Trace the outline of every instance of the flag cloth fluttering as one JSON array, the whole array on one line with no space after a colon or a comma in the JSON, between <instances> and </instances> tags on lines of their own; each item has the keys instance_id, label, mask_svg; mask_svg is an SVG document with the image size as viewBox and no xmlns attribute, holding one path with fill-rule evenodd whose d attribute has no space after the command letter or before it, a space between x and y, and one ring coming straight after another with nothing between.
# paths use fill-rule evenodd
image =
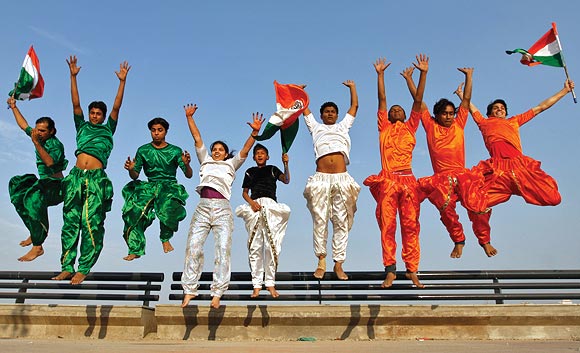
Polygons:
<instances>
[{"instance_id":1,"label":"flag cloth fluttering","mask_svg":"<svg viewBox=\"0 0 580 353\"><path fill-rule=\"evenodd\" d=\"M520 62L525 65L532 66L540 65L540 64L557 67L564 67L564 62L561 48L555 23L553 23L551 29L547 32L533 45L528 50L520 49L520 48L510 51L506 51L507 54L519 53L522 54L522 58Z\"/></svg>"},{"instance_id":2,"label":"flag cloth fluttering","mask_svg":"<svg viewBox=\"0 0 580 353\"><path fill-rule=\"evenodd\" d=\"M302 87L294 84L280 84L274 80L276 96L276 104L277 108L275 113L271 116L262 134L256 137L256 140L261 141L271 138L280 129L282 145L282 152L287 153L295 138L299 127L299 117L309 105L309 97Z\"/></svg>"},{"instance_id":3,"label":"flag cloth fluttering","mask_svg":"<svg viewBox=\"0 0 580 353\"><path fill-rule=\"evenodd\" d=\"M9 92L9 96L14 96L15 99L20 100L27 100L42 97L44 89L44 81L40 73L40 67L38 58L34 50L33 46L31 46L23 62L18 81L15 85L15 88Z\"/></svg>"}]
</instances>

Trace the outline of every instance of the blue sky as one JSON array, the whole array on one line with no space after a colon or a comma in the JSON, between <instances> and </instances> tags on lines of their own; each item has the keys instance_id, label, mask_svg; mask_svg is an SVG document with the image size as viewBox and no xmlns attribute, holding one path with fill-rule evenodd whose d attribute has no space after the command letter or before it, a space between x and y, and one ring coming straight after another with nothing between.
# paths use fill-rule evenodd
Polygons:
<instances>
[{"instance_id":1,"label":"blue sky","mask_svg":"<svg viewBox=\"0 0 580 353\"><path fill-rule=\"evenodd\" d=\"M386 73L388 104L400 104L409 112L412 101L399 73L413 61L416 54L425 52L431 59L424 101L431 107L438 98L450 98L463 76L456 67L475 67L473 101L482 110L493 98L504 97L512 114L526 111L562 88L565 78L563 70L550 67L527 67L520 64L517 56L507 56L504 50L531 46L556 21L572 79L580 69L578 38L580 4L573 1L559 2L558 7L542 1L506 2L420 1L394 4L388 1L297 1L286 3L270 1L228 2L115 2L106 0L95 3L81 1L77 3L28 1L25 16L21 7L12 2L4 5L2 18L3 48L0 58L0 91L8 92L16 81L23 58L31 44L35 47L46 84L44 98L18 104L30 124L44 114L54 118L72 168L74 164L75 137L66 57L76 55L81 69L78 78L82 109L94 100L103 100L111 107L118 83L114 72L125 59L131 65L113 151L107 169L115 190L113 209L107 216L104 250L93 271L161 271L167 274L182 270L186 237L191 214L199 198L193 189L198 181L198 162L193 160L194 177L190 180L178 175L190 194L187 217L173 239L174 253L162 254L156 221L148 231L147 255L131 263L122 260L127 248L122 238L121 187L130 180L122 164L141 145L151 140L145 123L158 115L171 122L167 140L193 153L193 141L186 126L183 104L198 104L197 121L205 142L223 138L232 148L239 149L250 132L245 123L256 110L268 116L275 110L273 82L306 84L313 112L325 101L334 100L344 114L349 107L348 89L340 83L348 79L356 81L359 97L358 117L351 131L352 144L350 173L359 183L380 170L376 116L376 76L372 63L382 55L392 62ZM525 204L519 196L495 208L492 220L492 243L500 253L489 260L478 245L462 207L458 206L468 240L461 259L449 259L452 244L431 203L421 204L421 270L548 269L578 268L580 192L576 182L580 167L575 154L579 147L578 107L569 95L521 129L524 153L541 161L543 169L558 181L563 200L558 207L539 207ZM11 176L35 171L33 145L17 126L9 109L0 110L0 185L0 224L4 245L0 250L0 270L59 270L61 206L50 208L51 230L45 245L45 255L30 263L20 263L15 259L27 251L17 245L28 234L9 201L7 185ZM303 124L290 152L291 184L278 186L278 198L293 209L281 256L279 271L312 271L316 266L311 237L311 221L302 193L307 178L316 170L310 135ZM348 249L345 270L382 270L379 232L374 215L375 203L366 187L362 187ZM236 219L232 253L232 271L248 271L246 242L247 234L240 219ZM466 160L469 167L488 156L478 129L470 119L466 128ZM416 177L433 174L422 128L418 130L413 166ZM279 139L267 140L272 164L281 165ZM232 207L241 204L241 170L233 186ZM213 241L210 236L206 245L206 271L213 268ZM249 158L242 170L254 165Z\"/></svg>"}]
</instances>

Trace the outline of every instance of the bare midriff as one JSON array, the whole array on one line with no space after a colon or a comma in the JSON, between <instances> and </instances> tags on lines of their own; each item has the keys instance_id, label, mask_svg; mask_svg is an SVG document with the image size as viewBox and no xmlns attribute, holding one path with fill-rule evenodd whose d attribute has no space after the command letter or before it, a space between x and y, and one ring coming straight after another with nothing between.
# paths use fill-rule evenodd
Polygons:
<instances>
[{"instance_id":1,"label":"bare midriff","mask_svg":"<svg viewBox=\"0 0 580 353\"><path fill-rule=\"evenodd\" d=\"M316 163L317 167L316 170L317 172L334 174L335 173L343 173L347 171L345 159L342 153L338 152L327 154L317 159Z\"/></svg>"},{"instance_id":2,"label":"bare midriff","mask_svg":"<svg viewBox=\"0 0 580 353\"><path fill-rule=\"evenodd\" d=\"M80 153L77 157L76 163L75 166L80 169L87 170L102 169L103 165L100 160L93 156L85 153Z\"/></svg>"}]
</instances>

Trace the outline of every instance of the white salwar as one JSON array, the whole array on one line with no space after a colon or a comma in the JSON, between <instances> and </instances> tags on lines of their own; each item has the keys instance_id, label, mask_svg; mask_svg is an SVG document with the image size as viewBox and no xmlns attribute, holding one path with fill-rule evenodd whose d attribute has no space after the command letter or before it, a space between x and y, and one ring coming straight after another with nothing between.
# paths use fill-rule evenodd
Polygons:
<instances>
[{"instance_id":1,"label":"white salwar","mask_svg":"<svg viewBox=\"0 0 580 353\"><path fill-rule=\"evenodd\" d=\"M244 204L237 207L235 211L236 215L245 221L246 230L248 231L248 241L249 263L251 271L253 288L261 288L265 284L266 287L275 287L275 274L277 270L281 250L281 246L286 230L290 213L290 208L283 203L279 203L268 197L264 197L254 200L262 206L260 211L254 212L249 204Z\"/></svg>"}]
</instances>

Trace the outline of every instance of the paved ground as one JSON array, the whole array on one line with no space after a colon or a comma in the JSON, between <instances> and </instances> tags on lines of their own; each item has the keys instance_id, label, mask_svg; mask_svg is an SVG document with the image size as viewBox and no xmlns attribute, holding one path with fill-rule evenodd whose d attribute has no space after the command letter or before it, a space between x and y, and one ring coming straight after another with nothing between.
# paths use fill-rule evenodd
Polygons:
<instances>
[{"instance_id":1,"label":"paved ground","mask_svg":"<svg viewBox=\"0 0 580 353\"><path fill-rule=\"evenodd\" d=\"M209 341L166 341L152 340L130 341L90 340L62 340L0 339L0 352L5 353L104 353L131 352L140 353L193 352L215 353L219 352L252 353L314 353L318 352L331 353L367 353L378 352L401 353L530 353L567 353L580 352L580 341L419 341L320 341L316 342L278 341L239 342Z\"/></svg>"}]
</instances>

